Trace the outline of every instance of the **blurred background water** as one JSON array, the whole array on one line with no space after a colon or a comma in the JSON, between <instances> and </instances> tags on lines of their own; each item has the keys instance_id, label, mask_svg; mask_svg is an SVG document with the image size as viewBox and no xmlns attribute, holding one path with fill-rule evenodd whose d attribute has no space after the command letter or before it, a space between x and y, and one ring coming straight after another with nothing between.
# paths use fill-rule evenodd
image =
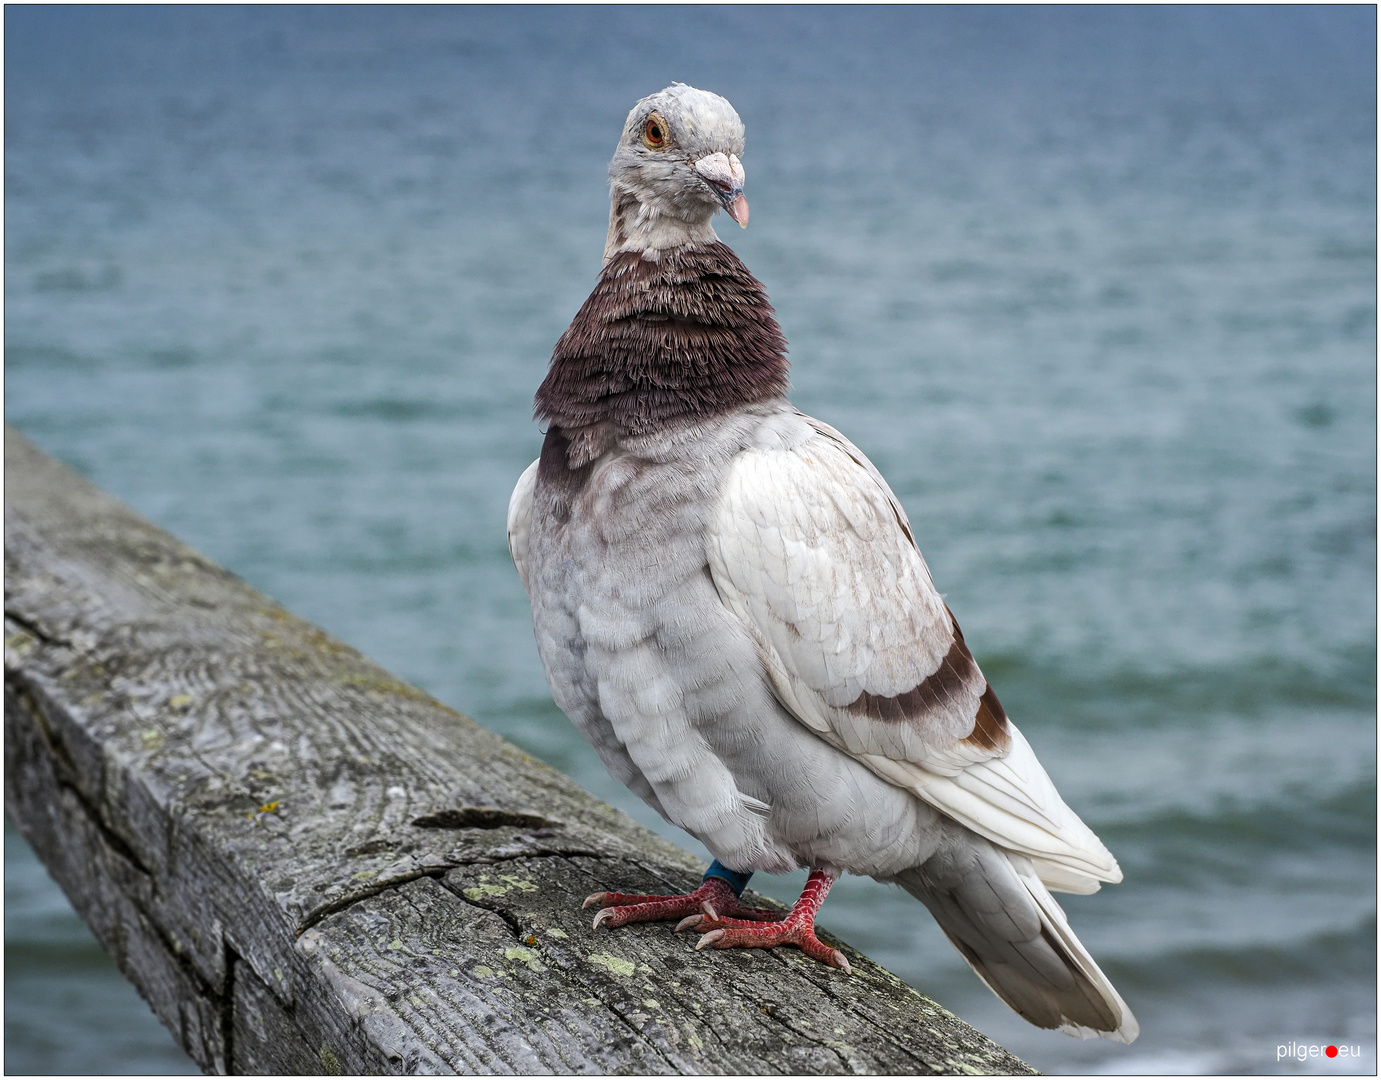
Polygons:
<instances>
[{"instance_id":1,"label":"blurred background water","mask_svg":"<svg viewBox=\"0 0 1381 1080\"><path fill-rule=\"evenodd\" d=\"M275 598L694 849L613 782L550 701L503 536L507 496L542 438L529 409L551 348L598 274L607 210L605 166L629 106L675 79L725 94L746 121L751 229L724 234L767 286L792 345L794 401L853 437L891 481L978 658L1066 797L1122 860L1125 883L1064 902L1076 929L1139 1015L1143 1036L1129 1048L1037 1031L1009 1013L968 971L919 904L872 881L845 879L821 922L1042 1069L1053 1071L1281 1072L1277 1046L1292 1041L1356 1044L1375 1071L1375 502L1375 8L70 8L6 8L6 418L46 449ZM82 928L16 833L6 829L6 1071L159 1072L193 1068ZM754 879L789 900L799 879Z\"/></svg>"}]
</instances>

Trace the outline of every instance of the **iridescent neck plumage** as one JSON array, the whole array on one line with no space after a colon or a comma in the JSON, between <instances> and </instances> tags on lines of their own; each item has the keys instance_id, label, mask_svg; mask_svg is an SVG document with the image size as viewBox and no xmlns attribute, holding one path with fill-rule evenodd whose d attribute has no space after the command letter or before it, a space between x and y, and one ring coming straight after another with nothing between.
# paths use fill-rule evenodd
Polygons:
<instances>
[{"instance_id":1,"label":"iridescent neck plumage","mask_svg":"<svg viewBox=\"0 0 1381 1080\"><path fill-rule=\"evenodd\" d=\"M565 431L584 457L588 451L582 433L604 432L613 437L645 435L687 422L697 422L782 395L787 390L786 344L763 287L726 244L717 241L667 248L656 262L631 249L616 253L606 265L595 288L555 347L550 369L536 397L536 415Z\"/></svg>"}]
</instances>

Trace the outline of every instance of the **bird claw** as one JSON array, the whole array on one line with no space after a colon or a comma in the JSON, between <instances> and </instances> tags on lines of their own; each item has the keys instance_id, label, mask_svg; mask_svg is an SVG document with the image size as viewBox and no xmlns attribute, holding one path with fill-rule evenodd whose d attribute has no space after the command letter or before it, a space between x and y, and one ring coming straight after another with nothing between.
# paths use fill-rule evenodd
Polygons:
<instances>
[{"instance_id":1,"label":"bird claw","mask_svg":"<svg viewBox=\"0 0 1381 1080\"><path fill-rule=\"evenodd\" d=\"M681 920L677 930L700 927L719 926L736 921L720 916L720 910L755 921L774 921L782 917L777 912L744 907L726 884L717 877L708 880L692 893L671 896L627 894L619 892L598 892L586 897L582 906L587 909L597 906L610 913L606 919L596 918L595 927L607 921L612 928L640 922Z\"/></svg>"},{"instance_id":2,"label":"bird claw","mask_svg":"<svg viewBox=\"0 0 1381 1080\"><path fill-rule=\"evenodd\" d=\"M852 969L848 960L840 950L832 949L820 942L812 929L800 926L785 928L779 932L749 925L745 928L733 927L711 930L700 938L695 947L697 951L708 947L721 948L771 948L784 945L795 945L811 958L852 976Z\"/></svg>"},{"instance_id":3,"label":"bird claw","mask_svg":"<svg viewBox=\"0 0 1381 1080\"><path fill-rule=\"evenodd\" d=\"M820 872L813 872L801 899L789 914L744 907L737 896L719 879L710 879L692 893L675 896L655 896L605 892L592 893L584 902L583 908L600 907L592 923L593 932L606 923L611 930L631 923L679 919L675 931L703 930L694 948L698 951L708 948L771 948L784 945L796 946L813 959L851 975L851 966L841 951L823 944L814 933L814 915L831 881ZM720 908L729 913L722 916Z\"/></svg>"},{"instance_id":4,"label":"bird claw","mask_svg":"<svg viewBox=\"0 0 1381 1080\"><path fill-rule=\"evenodd\" d=\"M814 925L815 914L834 880L822 871L813 870L800 897L786 918L769 922L731 918L717 920L719 925L701 937L695 947L697 951L706 948L771 948L788 945L797 947L810 958L851 975L851 965L841 951L827 945L817 937ZM696 925L703 927L707 924L702 920Z\"/></svg>"},{"instance_id":5,"label":"bird claw","mask_svg":"<svg viewBox=\"0 0 1381 1080\"><path fill-rule=\"evenodd\" d=\"M702 901L701 906L703 914L692 914L681 920L674 929L678 933L704 925L721 923L721 919L713 905L708 901Z\"/></svg>"}]
</instances>

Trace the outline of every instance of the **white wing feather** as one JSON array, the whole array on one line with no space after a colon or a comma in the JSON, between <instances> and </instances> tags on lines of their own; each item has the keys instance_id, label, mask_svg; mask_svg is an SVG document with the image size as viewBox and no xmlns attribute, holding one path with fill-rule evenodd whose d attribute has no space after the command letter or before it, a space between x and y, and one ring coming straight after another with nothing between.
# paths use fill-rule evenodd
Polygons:
<instances>
[{"instance_id":1,"label":"white wing feather","mask_svg":"<svg viewBox=\"0 0 1381 1080\"><path fill-rule=\"evenodd\" d=\"M1122 879L1116 861L1088 827L1066 806L1020 732L1007 720L1010 745L1002 749L971 740L980 696L987 690L913 540L905 513L874 466L837 431L807 417L817 435L794 447L745 450L733 462L707 536L711 574L724 603L750 628L779 701L802 723L888 780L1009 850L1028 856L1046 885L1060 891L1093 892L1101 882ZM906 716L865 715L865 697L911 702ZM936 691L922 699L915 693L932 675ZM941 666L958 656L961 662L947 679Z\"/></svg>"},{"instance_id":2,"label":"white wing feather","mask_svg":"<svg viewBox=\"0 0 1381 1080\"><path fill-rule=\"evenodd\" d=\"M529 592L527 572L527 557L532 507L540 458L531 464L521 475L510 498L507 519L507 534L509 550L525 590Z\"/></svg>"}]
</instances>

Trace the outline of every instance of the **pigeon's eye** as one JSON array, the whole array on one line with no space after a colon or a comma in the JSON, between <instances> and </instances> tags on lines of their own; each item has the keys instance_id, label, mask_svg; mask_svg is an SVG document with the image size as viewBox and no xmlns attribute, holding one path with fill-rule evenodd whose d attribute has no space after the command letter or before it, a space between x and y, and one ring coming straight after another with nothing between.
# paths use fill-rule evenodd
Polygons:
<instances>
[{"instance_id":1,"label":"pigeon's eye","mask_svg":"<svg viewBox=\"0 0 1381 1080\"><path fill-rule=\"evenodd\" d=\"M643 142L650 149L659 150L665 148L669 141L666 122L655 112L646 121L643 133Z\"/></svg>"}]
</instances>

